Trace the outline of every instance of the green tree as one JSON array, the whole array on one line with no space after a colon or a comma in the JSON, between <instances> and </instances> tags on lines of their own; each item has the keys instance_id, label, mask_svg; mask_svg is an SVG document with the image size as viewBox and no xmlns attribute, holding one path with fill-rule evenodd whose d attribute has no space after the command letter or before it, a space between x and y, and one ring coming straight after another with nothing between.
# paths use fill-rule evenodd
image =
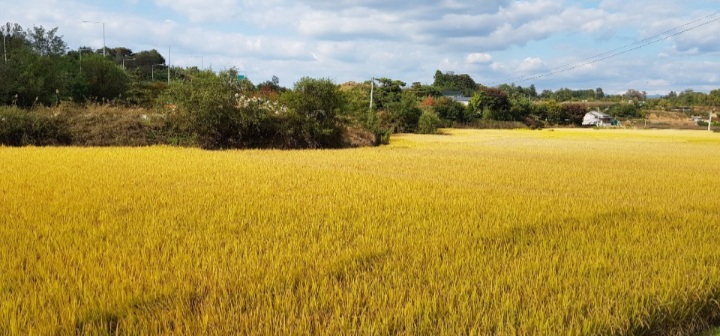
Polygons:
<instances>
[{"instance_id":1,"label":"green tree","mask_svg":"<svg viewBox=\"0 0 720 336\"><path fill-rule=\"evenodd\" d=\"M434 98L432 102L432 107L433 109L441 119L448 120L452 122L465 122L469 121L466 112L466 108L460 103L448 97L441 97L437 98Z\"/></svg>"},{"instance_id":2,"label":"green tree","mask_svg":"<svg viewBox=\"0 0 720 336\"><path fill-rule=\"evenodd\" d=\"M435 134L438 132L438 128L442 126L442 121L435 112L430 109L425 109L420 116L418 122L417 133L424 134Z\"/></svg>"},{"instance_id":3,"label":"green tree","mask_svg":"<svg viewBox=\"0 0 720 336\"><path fill-rule=\"evenodd\" d=\"M165 64L165 59L157 50L153 49L148 51L141 51L134 54L133 58L135 58L132 69L137 72L138 77L144 80L150 80L151 78L152 66L156 64Z\"/></svg>"},{"instance_id":4,"label":"green tree","mask_svg":"<svg viewBox=\"0 0 720 336\"><path fill-rule=\"evenodd\" d=\"M410 91L414 93L418 98L433 97L438 97L442 96L441 92L434 86L428 85L423 85L418 82L414 82L410 88Z\"/></svg>"},{"instance_id":5,"label":"green tree","mask_svg":"<svg viewBox=\"0 0 720 336\"><path fill-rule=\"evenodd\" d=\"M708 96L708 104L711 105L716 106L720 106L720 89L711 90Z\"/></svg>"},{"instance_id":6,"label":"green tree","mask_svg":"<svg viewBox=\"0 0 720 336\"><path fill-rule=\"evenodd\" d=\"M614 117L618 117L633 118L641 117L642 115L641 111L639 107L636 103L621 103L613 105L609 108L608 113Z\"/></svg>"},{"instance_id":7,"label":"green tree","mask_svg":"<svg viewBox=\"0 0 720 336\"><path fill-rule=\"evenodd\" d=\"M180 134L190 134L197 138L200 146L207 149L218 149L242 147L244 138L243 130L247 127L246 122L238 111L237 106L236 93L228 83L213 73L201 73L191 81L173 81L166 90L159 98L159 103L164 104L169 101L174 103L176 108L170 115Z\"/></svg>"},{"instance_id":8,"label":"green tree","mask_svg":"<svg viewBox=\"0 0 720 336\"><path fill-rule=\"evenodd\" d=\"M347 114L352 116L363 123L367 122L370 97L370 82L368 81L362 83L350 82L340 85L340 90L344 98L343 100L345 105L342 109Z\"/></svg>"},{"instance_id":9,"label":"green tree","mask_svg":"<svg viewBox=\"0 0 720 336\"><path fill-rule=\"evenodd\" d=\"M338 147L343 145L342 121L337 117L345 103L339 87L330 79L323 78L319 79L304 77L294 84L293 90L285 93L281 96L281 102L299 114L305 124L305 131L308 135L311 147Z\"/></svg>"},{"instance_id":10,"label":"green tree","mask_svg":"<svg viewBox=\"0 0 720 336\"><path fill-rule=\"evenodd\" d=\"M61 97L67 94L67 89L71 79L69 67L66 58L52 57L45 57L32 53L27 53L21 57L16 85L14 91L17 96L16 102L18 106L49 105L59 103Z\"/></svg>"},{"instance_id":11,"label":"green tree","mask_svg":"<svg viewBox=\"0 0 720 336\"><path fill-rule=\"evenodd\" d=\"M629 89L624 95L623 93L623 98L627 100L631 100L642 101L646 100L646 94L637 90L633 89Z\"/></svg>"},{"instance_id":12,"label":"green tree","mask_svg":"<svg viewBox=\"0 0 720 336\"><path fill-rule=\"evenodd\" d=\"M478 88L477 83L472 78L472 77L466 74L462 74L458 75L453 72L448 72L444 73L439 70L437 70L434 76L434 81L433 86L440 91L458 91L467 96L472 96Z\"/></svg>"},{"instance_id":13,"label":"green tree","mask_svg":"<svg viewBox=\"0 0 720 336\"><path fill-rule=\"evenodd\" d=\"M595 91L595 98L597 99L601 99L605 97L605 95L602 88L598 87Z\"/></svg>"},{"instance_id":14,"label":"green tree","mask_svg":"<svg viewBox=\"0 0 720 336\"><path fill-rule=\"evenodd\" d=\"M562 104L561 112L567 119L565 120L571 124L577 125L581 125L584 117L587 112L587 106L584 104L572 103Z\"/></svg>"},{"instance_id":15,"label":"green tree","mask_svg":"<svg viewBox=\"0 0 720 336\"><path fill-rule=\"evenodd\" d=\"M533 106L534 111L533 112L539 119L548 121L548 122L556 124L563 124L566 118L560 104L553 100L546 100L541 102L534 105Z\"/></svg>"},{"instance_id":16,"label":"green tree","mask_svg":"<svg viewBox=\"0 0 720 336\"><path fill-rule=\"evenodd\" d=\"M7 23L2 29L5 36L7 52L7 62L0 62L0 102L7 104L15 104L19 106L46 105L58 103L61 97L66 94L72 71L65 57L61 57L65 47L61 37L57 36L57 28L47 31L42 27L35 27L22 33L20 25Z\"/></svg>"},{"instance_id":17,"label":"green tree","mask_svg":"<svg viewBox=\"0 0 720 336\"><path fill-rule=\"evenodd\" d=\"M26 35L29 41L30 45L34 52L42 56L60 56L66 53L67 47L61 36L57 35L58 27L48 30L41 26L35 26L31 29L28 29Z\"/></svg>"},{"instance_id":18,"label":"green tree","mask_svg":"<svg viewBox=\"0 0 720 336\"><path fill-rule=\"evenodd\" d=\"M399 102L402 95L403 89L406 85L406 83L402 81L398 80L393 80L389 78L378 78L380 79L374 79L378 82L378 86L375 88L374 97L374 107L378 109L385 109L388 105Z\"/></svg>"},{"instance_id":19,"label":"green tree","mask_svg":"<svg viewBox=\"0 0 720 336\"><path fill-rule=\"evenodd\" d=\"M422 110L418 106L418 101L416 96L410 91L401 92L399 101L393 102L386 105L390 120L396 131L397 132L412 132L416 131Z\"/></svg>"},{"instance_id":20,"label":"green tree","mask_svg":"<svg viewBox=\"0 0 720 336\"><path fill-rule=\"evenodd\" d=\"M126 93L130 86L130 78L126 72L114 62L99 55L89 55L88 57L84 57L81 62L82 68L82 78L84 78L87 84L86 88L85 97L100 100L111 100L121 96ZM76 97L80 99L83 97Z\"/></svg>"},{"instance_id":21,"label":"green tree","mask_svg":"<svg viewBox=\"0 0 720 336\"><path fill-rule=\"evenodd\" d=\"M486 119L490 117L484 115L486 111L492 114L492 119L501 120L506 120L506 116L509 112L511 107L511 103L506 92L496 88L482 87L471 99L469 103L468 109L472 118L477 118L481 117Z\"/></svg>"}]
</instances>

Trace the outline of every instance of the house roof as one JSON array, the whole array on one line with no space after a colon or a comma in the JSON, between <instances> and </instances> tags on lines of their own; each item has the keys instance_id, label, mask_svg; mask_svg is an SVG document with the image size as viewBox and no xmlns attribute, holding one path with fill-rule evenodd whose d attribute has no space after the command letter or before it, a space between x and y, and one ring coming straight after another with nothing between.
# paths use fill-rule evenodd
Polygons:
<instances>
[{"instance_id":1,"label":"house roof","mask_svg":"<svg viewBox=\"0 0 720 336\"><path fill-rule=\"evenodd\" d=\"M612 116L603 112L595 111L591 111L586 114L586 115L590 115L596 118L603 119L612 119Z\"/></svg>"},{"instance_id":2,"label":"house roof","mask_svg":"<svg viewBox=\"0 0 720 336\"><path fill-rule=\"evenodd\" d=\"M460 91L442 91L441 94L442 96L451 97L460 97L464 96L462 92Z\"/></svg>"},{"instance_id":3,"label":"house roof","mask_svg":"<svg viewBox=\"0 0 720 336\"><path fill-rule=\"evenodd\" d=\"M470 102L471 98L472 97L468 97L464 96L462 92L458 91L443 91L441 92L442 96L447 97L457 102L463 103L466 104Z\"/></svg>"}]
</instances>

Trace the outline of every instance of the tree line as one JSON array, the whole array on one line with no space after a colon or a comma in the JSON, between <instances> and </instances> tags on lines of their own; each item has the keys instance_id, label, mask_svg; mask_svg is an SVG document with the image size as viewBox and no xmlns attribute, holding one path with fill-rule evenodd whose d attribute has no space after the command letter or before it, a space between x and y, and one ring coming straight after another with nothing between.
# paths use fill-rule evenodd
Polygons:
<instances>
[{"instance_id":1,"label":"tree line","mask_svg":"<svg viewBox=\"0 0 720 336\"><path fill-rule=\"evenodd\" d=\"M69 49L56 28L48 30L41 26L24 29L17 24L8 23L0 28L4 38L3 60L0 67L0 143L16 145L30 144L129 145L164 143L200 146L204 148L236 148L259 147L290 148L329 148L353 145L386 143L393 132L436 133L438 128L470 124L483 121L523 123L529 127L580 124L590 101L612 102L607 111L615 117L641 117L643 108L668 108L698 104L720 105L720 89L707 94L690 91L670 94L662 99L648 100L646 93L631 89L623 95L606 95L601 88L585 90L562 89L538 93L534 85L525 87L509 83L491 87L477 83L470 75L436 71L431 86L417 82L409 85L401 80L386 78L340 84L324 78L302 78L290 88L282 87L277 77L255 84L232 68L216 72L209 69L168 67L162 54L156 50L134 51L124 47L93 49L84 47ZM457 97L468 97L464 103ZM142 113L131 112L141 108Z\"/></svg>"}]
</instances>

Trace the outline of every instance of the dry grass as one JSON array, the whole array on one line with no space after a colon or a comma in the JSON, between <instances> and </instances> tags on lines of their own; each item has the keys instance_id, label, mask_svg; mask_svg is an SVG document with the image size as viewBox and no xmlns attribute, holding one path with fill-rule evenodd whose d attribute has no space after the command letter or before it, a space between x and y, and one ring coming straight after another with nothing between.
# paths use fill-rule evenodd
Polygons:
<instances>
[{"instance_id":1,"label":"dry grass","mask_svg":"<svg viewBox=\"0 0 720 336\"><path fill-rule=\"evenodd\" d=\"M536 131L447 130L448 135L400 135L386 147L323 151L237 151L211 152L182 148L0 148L0 334L406 334L446 335L469 334L587 334L690 333L720 313L720 211L720 191L716 168L720 167L720 136L709 132L563 129Z\"/></svg>"}]
</instances>

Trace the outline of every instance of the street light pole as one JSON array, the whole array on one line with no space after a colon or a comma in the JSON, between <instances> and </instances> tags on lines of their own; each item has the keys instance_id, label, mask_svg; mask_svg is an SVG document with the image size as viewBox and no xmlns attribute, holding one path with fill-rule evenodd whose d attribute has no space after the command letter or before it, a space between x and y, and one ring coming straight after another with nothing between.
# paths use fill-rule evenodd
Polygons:
<instances>
[{"instance_id":1,"label":"street light pole","mask_svg":"<svg viewBox=\"0 0 720 336\"><path fill-rule=\"evenodd\" d=\"M7 56L6 39L6 34L7 33L3 32L3 42L4 58L4 62L7 63Z\"/></svg>"},{"instance_id":2,"label":"street light pole","mask_svg":"<svg viewBox=\"0 0 720 336\"><path fill-rule=\"evenodd\" d=\"M102 24L103 34L103 56L106 57L106 49L105 30L105 24L104 22L90 21L81 21L84 23L91 23Z\"/></svg>"},{"instance_id":3,"label":"street light pole","mask_svg":"<svg viewBox=\"0 0 720 336\"><path fill-rule=\"evenodd\" d=\"M126 60L130 60L134 61L137 59L135 58L123 58L123 68L125 71L125 62Z\"/></svg>"},{"instance_id":4,"label":"street light pole","mask_svg":"<svg viewBox=\"0 0 720 336\"><path fill-rule=\"evenodd\" d=\"M151 65L151 81L154 81L154 67L157 66L167 66L164 64L155 64Z\"/></svg>"},{"instance_id":5,"label":"street light pole","mask_svg":"<svg viewBox=\"0 0 720 336\"><path fill-rule=\"evenodd\" d=\"M7 62L7 56L6 37L6 32L3 32L3 42L4 60L6 64ZM15 30L11 31L13 34L17 32L22 32L22 30ZM10 33L9 31L8 33Z\"/></svg>"},{"instance_id":6,"label":"street light pole","mask_svg":"<svg viewBox=\"0 0 720 336\"><path fill-rule=\"evenodd\" d=\"M373 100L374 82L374 77L372 77L371 80L371 84L370 101L370 110L372 110L373 104Z\"/></svg>"}]
</instances>

